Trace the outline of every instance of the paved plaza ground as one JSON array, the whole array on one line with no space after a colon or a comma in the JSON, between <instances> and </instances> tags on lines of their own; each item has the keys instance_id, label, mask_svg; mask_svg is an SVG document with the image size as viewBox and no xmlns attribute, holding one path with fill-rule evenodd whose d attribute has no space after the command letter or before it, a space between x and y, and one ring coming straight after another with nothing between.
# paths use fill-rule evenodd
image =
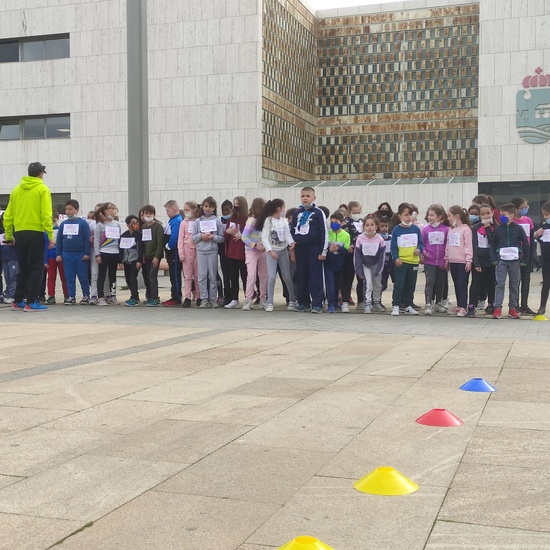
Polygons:
<instances>
[{"instance_id":1,"label":"paved plaza ground","mask_svg":"<svg viewBox=\"0 0 550 550\"><path fill-rule=\"evenodd\" d=\"M550 546L550 322L452 318L351 314L313 315L306 313L150 308L55 306L43 314L15 313L0 307L0 548L12 550L75 549L274 550L299 535L312 535L337 550L547 550ZM415 494L392 497L368 495L354 490L353 483L379 466L393 466L420 486ZM460 427L440 428L418 425L414 420L434 407L447 408L465 422ZM481 377L498 387L494 394L459 391L458 387L473 377ZM533 276L531 308L539 306L539 274Z\"/></svg>"}]
</instances>

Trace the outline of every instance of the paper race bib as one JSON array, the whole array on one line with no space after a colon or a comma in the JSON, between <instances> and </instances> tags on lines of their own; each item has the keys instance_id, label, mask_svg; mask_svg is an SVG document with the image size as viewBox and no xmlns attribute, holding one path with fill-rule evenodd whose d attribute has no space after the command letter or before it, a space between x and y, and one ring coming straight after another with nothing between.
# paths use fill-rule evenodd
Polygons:
<instances>
[{"instance_id":1,"label":"paper race bib","mask_svg":"<svg viewBox=\"0 0 550 550\"><path fill-rule=\"evenodd\" d=\"M59 229L58 231L58 229L54 229L53 232L53 239L56 240L57 240L58 234Z\"/></svg>"},{"instance_id":2,"label":"paper race bib","mask_svg":"<svg viewBox=\"0 0 550 550\"><path fill-rule=\"evenodd\" d=\"M277 236L280 242L284 242L285 240L285 233L284 228L277 228L276 230Z\"/></svg>"},{"instance_id":3,"label":"paper race bib","mask_svg":"<svg viewBox=\"0 0 550 550\"><path fill-rule=\"evenodd\" d=\"M142 229L142 241L146 242L151 241L152 241L152 230L149 228L146 228Z\"/></svg>"},{"instance_id":4,"label":"paper race bib","mask_svg":"<svg viewBox=\"0 0 550 550\"><path fill-rule=\"evenodd\" d=\"M307 225L297 226L296 227L296 231L301 235L305 235L309 234L309 230L310 230L309 224L305 224Z\"/></svg>"},{"instance_id":5,"label":"paper race bib","mask_svg":"<svg viewBox=\"0 0 550 550\"><path fill-rule=\"evenodd\" d=\"M411 234L400 235L397 239L398 247L401 248L417 247L418 241L418 235L415 233Z\"/></svg>"},{"instance_id":6,"label":"paper race bib","mask_svg":"<svg viewBox=\"0 0 550 550\"><path fill-rule=\"evenodd\" d=\"M523 229L528 238L530 237L530 225L528 224L519 224Z\"/></svg>"},{"instance_id":7,"label":"paper race bib","mask_svg":"<svg viewBox=\"0 0 550 550\"><path fill-rule=\"evenodd\" d=\"M489 242L487 236L482 234L478 232L477 234L478 246L479 248L486 249L490 248Z\"/></svg>"},{"instance_id":8,"label":"paper race bib","mask_svg":"<svg viewBox=\"0 0 550 550\"><path fill-rule=\"evenodd\" d=\"M215 219L211 220L201 220L199 223L200 232L203 233L212 233L217 231L217 224Z\"/></svg>"},{"instance_id":9,"label":"paper race bib","mask_svg":"<svg viewBox=\"0 0 550 550\"><path fill-rule=\"evenodd\" d=\"M79 233L79 225L77 224L68 224L68 223L63 225L63 235L78 235Z\"/></svg>"},{"instance_id":10,"label":"paper race bib","mask_svg":"<svg viewBox=\"0 0 550 550\"><path fill-rule=\"evenodd\" d=\"M385 247L386 253L390 253L391 251L391 240L387 240L386 242L385 240Z\"/></svg>"},{"instance_id":11,"label":"paper race bib","mask_svg":"<svg viewBox=\"0 0 550 550\"><path fill-rule=\"evenodd\" d=\"M377 243L365 243L363 244L362 245L362 251L365 256L375 256L377 253L379 248L379 244Z\"/></svg>"},{"instance_id":12,"label":"paper race bib","mask_svg":"<svg viewBox=\"0 0 550 550\"><path fill-rule=\"evenodd\" d=\"M132 248L135 244L135 238L133 237L122 237L119 245L121 249L128 249Z\"/></svg>"},{"instance_id":13,"label":"paper race bib","mask_svg":"<svg viewBox=\"0 0 550 550\"><path fill-rule=\"evenodd\" d=\"M430 245L440 245L444 244L445 240L445 233L441 231L431 231L428 235L428 240Z\"/></svg>"},{"instance_id":14,"label":"paper race bib","mask_svg":"<svg viewBox=\"0 0 550 550\"><path fill-rule=\"evenodd\" d=\"M457 247L461 246L461 234L459 233L449 233L448 240L448 244L453 247Z\"/></svg>"},{"instance_id":15,"label":"paper race bib","mask_svg":"<svg viewBox=\"0 0 550 550\"><path fill-rule=\"evenodd\" d=\"M540 239L543 242L550 242L550 229L545 229Z\"/></svg>"},{"instance_id":16,"label":"paper race bib","mask_svg":"<svg viewBox=\"0 0 550 550\"><path fill-rule=\"evenodd\" d=\"M511 261L520 259L519 258L519 251L517 247L505 247L500 249L500 258L503 260L507 260Z\"/></svg>"},{"instance_id":17,"label":"paper race bib","mask_svg":"<svg viewBox=\"0 0 550 550\"><path fill-rule=\"evenodd\" d=\"M105 229L105 236L110 239L119 239L120 237L120 227L116 226L106 226Z\"/></svg>"},{"instance_id":18,"label":"paper race bib","mask_svg":"<svg viewBox=\"0 0 550 550\"><path fill-rule=\"evenodd\" d=\"M363 231L363 222L354 222L353 224L355 228L358 233L362 233Z\"/></svg>"}]
</instances>

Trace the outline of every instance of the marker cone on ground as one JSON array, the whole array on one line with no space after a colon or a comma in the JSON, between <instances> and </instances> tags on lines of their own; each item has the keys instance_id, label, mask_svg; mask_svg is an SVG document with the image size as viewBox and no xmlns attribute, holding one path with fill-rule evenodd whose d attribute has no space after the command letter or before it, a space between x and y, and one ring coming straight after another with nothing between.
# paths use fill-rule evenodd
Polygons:
<instances>
[{"instance_id":1,"label":"marker cone on ground","mask_svg":"<svg viewBox=\"0 0 550 550\"><path fill-rule=\"evenodd\" d=\"M446 409L435 408L416 419L417 423L428 426L445 427L459 426L463 424L462 420Z\"/></svg>"},{"instance_id":2,"label":"marker cone on ground","mask_svg":"<svg viewBox=\"0 0 550 550\"><path fill-rule=\"evenodd\" d=\"M548 321L549 319L544 315L537 315L532 319L535 321Z\"/></svg>"},{"instance_id":3,"label":"marker cone on ground","mask_svg":"<svg viewBox=\"0 0 550 550\"><path fill-rule=\"evenodd\" d=\"M496 388L481 378L474 378L469 381L458 388L465 391L478 392L492 392L496 391Z\"/></svg>"},{"instance_id":4,"label":"marker cone on ground","mask_svg":"<svg viewBox=\"0 0 550 550\"><path fill-rule=\"evenodd\" d=\"M334 549L316 538L311 536L299 536L281 547L279 550L334 550Z\"/></svg>"},{"instance_id":5,"label":"marker cone on ground","mask_svg":"<svg viewBox=\"0 0 550 550\"><path fill-rule=\"evenodd\" d=\"M354 483L354 488L359 491L369 494L389 496L407 495L417 491L419 487L416 483L406 477L398 471L391 467L379 467L366 476Z\"/></svg>"}]
</instances>

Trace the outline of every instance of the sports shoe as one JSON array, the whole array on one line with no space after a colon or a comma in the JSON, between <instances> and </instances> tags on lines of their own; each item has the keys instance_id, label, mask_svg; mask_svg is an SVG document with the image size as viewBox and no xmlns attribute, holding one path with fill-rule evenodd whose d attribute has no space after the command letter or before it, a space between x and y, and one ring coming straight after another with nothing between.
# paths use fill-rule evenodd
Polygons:
<instances>
[{"instance_id":1,"label":"sports shoe","mask_svg":"<svg viewBox=\"0 0 550 550\"><path fill-rule=\"evenodd\" d=\"M411 307L412 307L416 310L418 311L421 310L421 306L414 304L414 301L412 305Z\"/></svg>"},{"instance_id":2,"label":"sports shoe","mask_svg":"<svg viewBox=\"0 0 550 550\"><path fill-rule=\"evenodd\" d=\"M218 301L217 300L213 300L213 301L208 303L208 307L215 309L221 308L220 307L220 305Z\"/></svg>"},{"instance_id":3,"label":"sports shoe","mask_svg":"<svg viewBox=\"0 0 550 550\"><path fill-rule=\"evenodd\" d=\"M260 301L260 307L263 309L265 309L267 305L267 301Z\"/></svg>"},{"instance_id":4,"label":"sports shoe","mask_svg":"<svg viewBox=\"0 0 550 550\"><path fill-rule=\"evenodd\" d=\"M52 305L56 304L56 301L55 296L49 296L46 301L47 306L48 305Z\"/></svg>"},{"instance_id":5,"label":"sports shoe","mask_svg":"<svg viewBox=\"0 0 550 550\"><path fill-rule=\"evenodd\" d=\"M344 313L349 313L349 306L348 302L343 302L341 308L341 312Z\"/></svg>"},{"instance_id":6,"label":"sports shoe","mask_svg":"<svg viewBox=\"0 0 550 550\"><path fill-rule=\"evenodd\" d=\"M509 310L508 317L512 319L521 319L521 317L517 310L514 308L510 308Z\"/></svg>"},{"instance_id":7,"label":"sports shoe","mask_svg":"<svg viewBox=\"0 0 550 550\"><path fill-rule=\"evenodd\" d=\"M447 308L447 313L448 315L457 316L458 313L461 308L457 307L453 307L451 308Z\"/></svg>"},{"instance_id":8,"label":"sports shoe","mask_svg":"<svg viewBox=\"0 0 550 550\"><path fill-rule=\"evenodd\" d=\"M81 299L80 304L81 305L89 305L90 301L90 300L89 296L85 296Z\"/></svg>"},{"instance_id":9,"label":"sports shoe","mask_svg":"<svg viewBox=\"0 0 550 550\"><path fill-rule=\"evenodd\" d=\"M90 305L97 305L98 300L97 296L92 296L90 299Z\"/></svg>"},{"instance_id":10,"label":"sports shoe","mask_svg":"<svg viewBox=\"0 0 550 550\"><path fill-rule=\"evenodd\" d=\"M463 308L459 308L459 311L457 313L457 317L466 317L467 313L465 309Z\"/></svg>"},{"instance_id":11,"label":"sports shoe","mask_svg":"<svg viewBox=\"0 0 550 550\"><path fill-rule=\"evenodd\" d=\"M367 314L371 314L372 312L372 306L370 305L365 305L364 308L364 313Z\"/></svg>"},{"instance_id":12,"label":"sports shoe","mask_svg":"<svg viewBox=\"0 0 550 550\"><path fill-rule=\"evenodd\" d=\"M41 304L37 301L36 301L30 305L26 304L23 310L25 312L34 312L45 311L49 308L46 306Z\"/></svg>"},{"instance_id":13,"label":"sports shoe","mask_svg":"<svg viewBox=\"0 0 550 550\"><path fill-rule=\"evenodd\" d=\"M364 309L364 303L362 302L358 302L356 305L356 310L361 311ZM350 300L350 305L352 305L351 302Z\"/></svg>"},{"instance_id":14,"label":"sports shoe","mask_svg":"<svg viewBox=\"0 0 550 550\"><path fill-rule=\"evenodd\" d=\"M333 306L328 306L327 311L327 313L335 313L335 307Z\"/></svg>"},{"instance_id":15,"label":"sports shoe","mask_svg":"<svg viewBox=\"0 0 550 550\"><path fill-rule=\"evenodd\" d=\"M348 303L350 304L348 305L354 306L355 304L355 303L351 297Z\"/></svg>"},{"instance_id":16,"label":"sports shoe","mask_svg":"<svg viewBox=\"0 0 550 550\"><path fill-rule=\"evenodd\" d=\"M501 319L501 308L494 308L494 313L493 311L492 319Z\"/></svg>"},{"instance_id":17,"label":"sports shoe","mask_svg":"<svg viewBox=\"0 0 550 550\"><path fill-rule=\"evenodd\" d=\"M196 301L196 307L200 307L202 301L199 297Z\"/></svg>"},{"instance_id":18,"label":"sports shoe","mask_svg":"<svg viewBox=\"0 0 550 550\"><path fill-rule=\"evenodd\" d=\"M488 305L485 309L485 314L492 315L494 311L495 308L491 305Z\"/></svg>"},{"instance_id":19,"label":"sports shoe","mask_svg":"<svg viewBox=\"0 0 550 550\"><path fill-rule=\"evenodd\" d=\"M66 297L64 301L64 305L75 305L76 303L76 298L72 297Z\"/></svg>"},{"instance_id":20,"label":"sports shoe","mask_svg":"<svg viewBox=\"0 0 550 550\"><path fill-rule=\"evenodd\" d=\"M435 312L440 313L446 313L447 311L447 309L441 304L437 304L435 311Z\"/></svg>"},{"instance_id":21,"label":"sports shoe","mask_svg":"<svg viewBox=\"0 0 550 550\"><path fill-rule=\"evenodd\" d=\"M546 309L545 307L540 307L537 312L536 314L537 316L540 315L545 315Z\"/></svg>"},{"instance_id":22,"label":"sports shoe","mask_svg":"<svg viewBox=\"0 0 550 550\"><path fill-rule=\"evenodd\" d=\"M270 303L266 304L265 311L268 312L273 312L274 308L273 304L268 304Z\"/></svg>"},{"instance_id":23,"label":"sports shoe","mask_svg":"<svg viewBox=\"0 0 550 550\"><path fill-rule=\"evenodd\" d=\"M4 303L8 304L12 304L14 303L14 299L9 297L4 297L3 300Z\"/></svg>"},{"instance_id":24,"label":"sports shoe","mask_svg":"<svg viewBox=\"0 0 550 550\"><path fill-rule=\"evenodd\" d=\"M400 314L400 310L398 305L396 305L392 307L391 315L394 316L399 316Z\"/></svg>"},{"instance_id":25,"label":"sports shoe","mask_svg":"<svg viewBox=\"0 0 550 550\"><path fill-rule=\"evenodd\" d=\"M476 309L480 310L484 310L486 308L485 301L483 300L479 300Z\"/></svg>"},{"instance_id":26,"label":"sports shoe","mask_svg":"<svg viewBox=\"0 0 550 550\"><path fill-rule=\"evenodd\" d=\"M451 302L447 300L442 300L441 302L441 306L447 310L451 307Z\"/></svg>"},{"instance_id":27,"label":"sports shoe","mask_svg":"<svg viewBox=\"0 0 550 550\"><path fill-rule=\"evenodd\" d=\"M189 298L185 298L182 305L183 308L191 308L191 300Z\"/></svg>"},{"instance_id":28,"label":"sports shoe","mask_svg":"<svg viewBox=\"0 0 550 550\"><path fill-rule=\"evenodd\" d=\"M405 308L404 313L408 315L419 315L418 311L417 311L411 306L409 306Z\"/></svg>"},{"instance_id":29,"label":"sports shoe","mask_svg":"<svg viewBox=\"0 0 550 550\"><path fill-rule=\"evenodd\" d=\"M160 299L158 298L150 298L145 304L145 306L150 307L156 307L160 305Z\"/></svg>"},{"instance_id":30,"label":"sports shoe","mask_svg":"<svg viewBox=\"0 0 550 550\"><path fill-rule=\"evenodd\" d=\"M114 305L119 305L120 303L117 299L115 295L109 297L109 304Z\"/></svg>"},{"instance_id":31,"label":"sports shoe","mask_svg":"<svg viewBox=\"0 0 550 550\"><path fill-rule=\"evenodd\" d=\"M387 311L387 309L385 305L380 302L380 304L379 304L382 309L380 310L383 311Z\"/></svg>"},{"instance_id":32,"label":"sports shoe","mask_svg":"<svg viewBox=\"0 0 550 550\"><path fill-rule=\"evenodd\" d=\"M206 309L207 307L208 301L206 300L202 300L198 307L201 309Z\"/></svg>"},{"instance_id":33,"label":"sports shoe","mask_svg":"<svg viewBox=\"0 0 550 550\"><path fill-rule=\"evenodd\" d=\"M466 316L468 318L475 318L476 314L476 308L472 306L470 308L469 306Z\"/></svg>"},{"instance_id":34,"label":"sports shoe","mask_svg":"<svg viewBox=\"0 0 550 550\"><path fill-rule=\"evenodd\" d=\"M305 312L306 309L305 306L297 303L295 306L295 311L298 312Z\"/></svg>"},{"instance_id":35,"label":"sports shoe","mask_svg":"<svg viewBox=\"0 0 550 550\"><path fill-rule=\"evenodd\" d=\"M26 305L26 304L24 301L18 302L13 301L11 304L11 310L14 311L23 311Z\"/></svg>"},{"instance_id":36,"label":"sports shoe","mask_svg":"<svg viewBox=\"0 0 550 550\"><path fill-rule=\"evenodd\" d=\"M139 303L139 301L134 299L129 299L125 301L124 304L129 307L134 307L138 305Z\"/></svg>"},{"instance_id":37,"label":"sports shoe","mask_svg":"<svg viewBox=\"0 0 550 550\"><path fill-rule=\"evenodd\" d=\"M376 303L372 305L372 311L377 312L382 312L386 311L386 309L383 305L379 303Z\"/></svg>"},{"instance_id":38,"label":"sports shoe","mask_svg":"<svg viewBox=\"0 0 550 550\"><path fill-rule=\"evenodd\" d=\"M250 300L245 300L244 304L242 308L243 311L250 311L252 308L252 301ZM265 310L265 307L264 308Z\"/></svg>"},{"instance_id":39,"label":"sports shoe","mask_svg":"<svg viewBox=\"0 0 550 550\"><path fill-rule=\"evenodd\" d=\"M239 301L237 300L232 300L230 303L224 306L227 309L238 309L239 307Z\"/></svg>"},{"instance_id":40,"label":"sports shoe","mask_svg":"<svg viewBox=\"0 0 550 550\"><path fill-rule=\"evenodd\" d=\"M181 302L177 300L171 299L168 300L161 303L165 307L179 307L181 304Z\"/></svg>"},{"instance_id":41,"label":"sports shoe","mask_svg":"<svg viewBox=\"0 0 550 550\"><path fill-rule=\"evenodd\" d=\"M102 298L98 298L97 302L96 303L97 306L108 306L109 304L103 296ZM148 302L147 300L146 304L147 306L147 302Z\"/></svg>"},{"instance_id":42,"label":"sports shoe","mask_svg":"<svg viewBox=\"0 0 550 550\"><path fill-rule=\"evenodd\" d=\"M524 315L532 316L536 315L535 312L528 307L524 308L519 308L519 313L523 314Z\"/></svg>"},{"instance_id":43,"label":"sports shoe","mask_svg":"<svg viewBox=\"0 0 550 550\"><path fill-rule=\"evenodd\" d=\"M287 310L290 311L294 311L296 306L296 303L290 300L287 306ZM272 306L274 305L272 304L271 304Z\"/></svg>"},{"instance_id":44,"label":"sports shoe","mask_svg":"<svg viewBox=\"0 0 550 550\"><path fill-rule=\"evenodd\" d=\"M314 314L318 314L322 313L322 308L317 306L311 308L311 313Z\"/></svg>"},{"instance_id":45,"label":"sports shoe","mask_svg":"<svg viewBox=\"0 0 550 550\"><path fill-rule=\"evenodd\" d=\"M424 312L424 315L429 315L431 316L433 312L432 310L432 306L430 305L426 305Z\"/></svg>"}]
</instances>

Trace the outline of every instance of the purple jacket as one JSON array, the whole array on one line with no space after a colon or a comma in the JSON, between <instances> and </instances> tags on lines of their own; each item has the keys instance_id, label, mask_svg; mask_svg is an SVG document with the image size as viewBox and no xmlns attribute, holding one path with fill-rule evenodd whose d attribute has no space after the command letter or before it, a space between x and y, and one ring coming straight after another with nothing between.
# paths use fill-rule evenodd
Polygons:
<instances>
[{"instance_id":1,"label":"purple jacket","mask_svg":"<svg viewBox=\"0 0 550 550\"><path fill-rule=\"evenodd\" d=\"M433 265L440 268L445 269L445 252L449 227L441 224L435 229L430 223L422 228L422 239L424 244L423 257L425 265Z\"/></svg>"}]
</instances>

